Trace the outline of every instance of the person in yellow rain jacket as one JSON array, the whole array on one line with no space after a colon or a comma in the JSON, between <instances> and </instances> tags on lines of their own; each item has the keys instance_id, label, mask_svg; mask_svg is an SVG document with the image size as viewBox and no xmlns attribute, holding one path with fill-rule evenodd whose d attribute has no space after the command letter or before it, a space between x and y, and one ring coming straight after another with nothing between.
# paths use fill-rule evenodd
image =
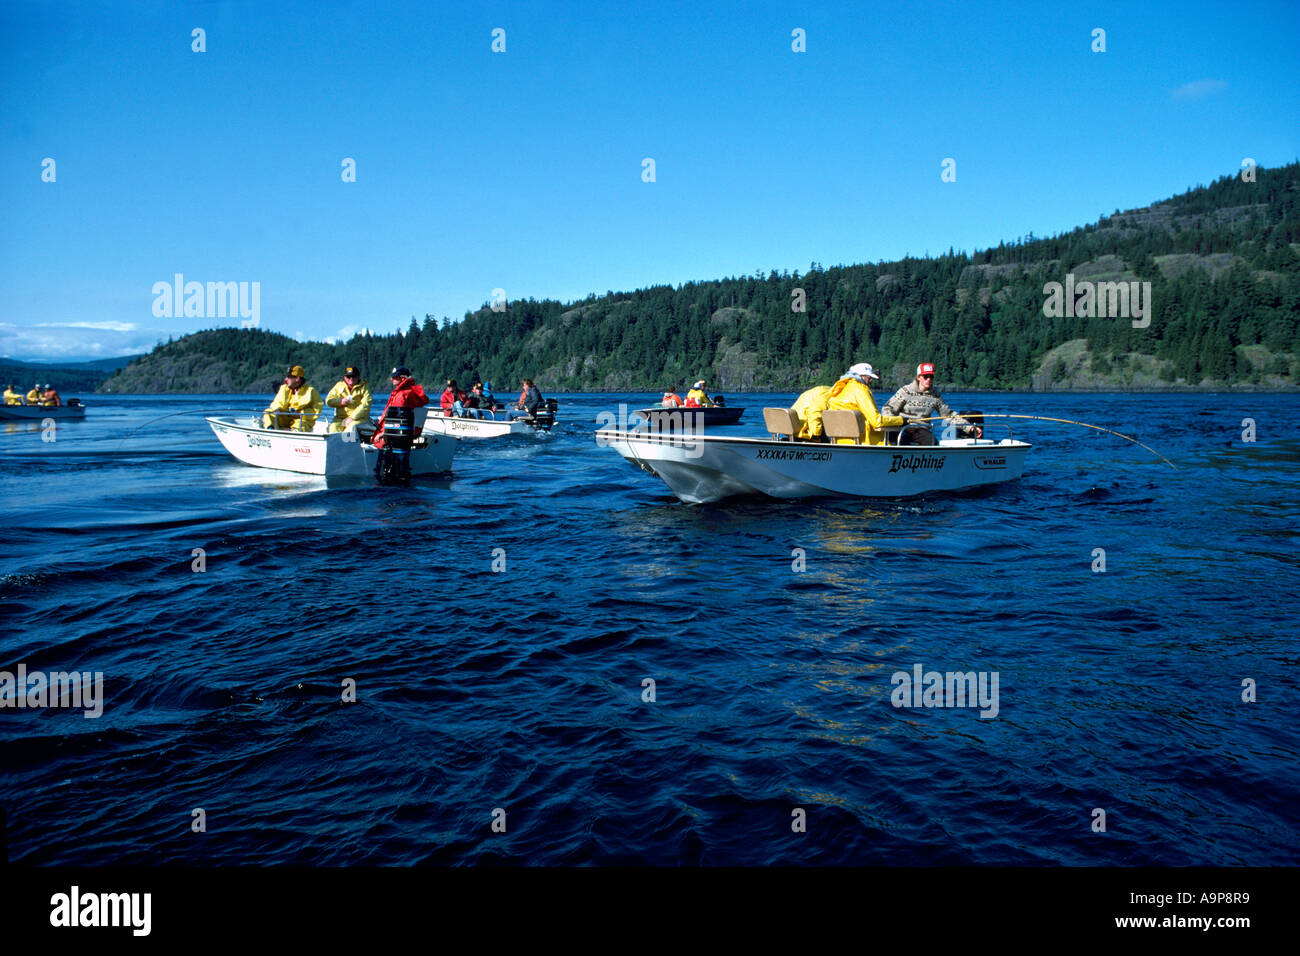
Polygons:
<instances>
[{"instance_id":1,"label":"person in yellow rain jacket","mask_svg":"<svg viewBox=\"0 0 1300 956\"><path fill-rule=\"evenodd\" d=\"M686 396L685 403L686 407L709 407L714 404L704 390L706 384L705 380L698 380L693 386Z\"/></svg>"},{"instance_id":2,"label":"person in yellow rain jacket","mask_svg":"<svg viewBox=\"0 0 1300 956\"><path fill-rule=\"evenodd\" d=\"M14 384L10 384L4 392L4 403L7 405L23 405L23 396L21 392L15 391L16 387Z\"/></svg>"},{"instance_id":3,"label":"person in yellow rain jacket","mask_svg":"<svg viewBox=\"0 0 1300 956\"><path fill-rule=\"evenodd\" d=\"M831 388L827 409L846 409L860 412L864 420L864 430L859 440L864 444L875 445L884 444L884 429L890 427L901 427L904 423L902 417L896 415L882 416L878 410L869 386L869 380L880 378L868 363L856 363ZM847 443L847 438L838 440Z\"/></svg>"},{"instance_id":4,"label":"person in yellow rain jacket","mask_svg":"<svg viewBox=\"0 0 1300 956\"><path fill-rule=\"evenodd\" d=\"M263 426L267 428L289 429L297 431L311 431L324 405L322 398L314 388L306 384L304 368L294 365L287 370L283 384L263 417ZM302 414L293 416L269 414L276 412L297 412Z\"/></svg>"},{"instance_id":5,"label":"person in yellow rain jacket","mask_svg":"<svg viewBox=\"0 0 1300 956\"><path fill-rule=\"evenodd\" d=\"M343 379L331 389L325 400L326 405L335 409L335 417L330 426L330 432L341 432L352 426L368 423L372 404L372 394L368 383L363 380L358 368L350 366L345 369Z\"/></svg>"},{"instance_id":6,"label":"person in yellow rain jacket","mask_svg":"<svg viewBox=\"0 0 1300 956\"><path fill-rule=\"evenodd\" d=\"M25 396L26 405L41 405L44 395L44 391L40 385L36 384Z\"/></svg>"},{"instance_id":7,"label":"person in yellow rain jacket","mask_svg":"<svg viewBox=\"0 0 1300 956\"><path fill-rule=\"evenodd\" d=\"M823 440L822 412L826 409L831 393L831 387L822 385L811 388L800 394L792 406L802 423L799 431L794 437L799 440Z\"/></svg>"}]
</instances>

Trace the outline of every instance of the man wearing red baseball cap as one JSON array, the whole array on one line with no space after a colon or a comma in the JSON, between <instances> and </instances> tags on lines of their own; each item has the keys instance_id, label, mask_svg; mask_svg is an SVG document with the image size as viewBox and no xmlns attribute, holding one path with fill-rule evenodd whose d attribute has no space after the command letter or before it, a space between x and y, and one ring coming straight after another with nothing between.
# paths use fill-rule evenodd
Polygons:
<instances>
[{"instance_id":1,"label":"man wearing red baseball cap","mask_svg":"<svg viewBox=\"0 0 1300 956\"><path fill-rule=\"evenodd\" d=\"M918 365L914 380L897 391L881 408L882 414L900 415L906 420L920 420L942 418L946 424L957 426L963 436L982 437L982 429L956 414L933 388L935 365L929 362L923 362ZM925 427L930 428L934 422L924 421Z\"/></svg>"}]
</instances>

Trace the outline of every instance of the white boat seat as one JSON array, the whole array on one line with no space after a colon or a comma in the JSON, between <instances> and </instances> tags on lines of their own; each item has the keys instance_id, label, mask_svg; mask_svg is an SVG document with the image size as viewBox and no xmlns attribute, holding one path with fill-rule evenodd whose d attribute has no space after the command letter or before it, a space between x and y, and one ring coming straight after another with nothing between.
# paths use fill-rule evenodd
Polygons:
<instances>
[{"instance_id":1,"label":"white boat seat","mask_svg":"<svg viewBox=\"0 0 1300 956\"><path fill-rule=\"evenodd\" d=\"M765 407L763 411L765 426L774 440L779 436L785 436L792 439L797 435L802 425L802 421L793 409Z\"/></svg>"},{"instance_id":2,"label":"white boat seat","mask_svg":"<svg viewBox=\"0 0 1300 956\"><path fill-rule=\"evenodd\" d=\"M822 413L823 427L825 434L833 443L841 439L849 439L854 444L860 444L863 431L864 419L861 412L849 409L828 409Z\"/></svg>"}]
</instances>

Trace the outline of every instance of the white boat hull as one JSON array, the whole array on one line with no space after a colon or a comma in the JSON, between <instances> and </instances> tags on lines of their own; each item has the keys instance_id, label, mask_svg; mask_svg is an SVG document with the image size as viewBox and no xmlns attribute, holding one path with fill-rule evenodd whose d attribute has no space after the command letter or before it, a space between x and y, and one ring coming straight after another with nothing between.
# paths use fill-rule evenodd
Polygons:
<instances>
[{"instance_id":1,"label":"white boat hull","mask_svg":"<svg viewBox=\"0 0 1300 956\"><path fill-rule=\"evenodd\" d=\"M503 438L511 434L532 434L538 430L521 419L473 419L445 418L441 415L430 415L424 424L424 431L448 434L453 438Z\"/></svg>"},{"instance_id":2,"label":"white boat hull","mask_svg":"<svg viewBox=\"0 0 1300 956\"><path fill-rule=\"evenodd\" d=\"M1009 439L1001 441L966 439L943 441L937 446L875 446L797 442L604 429L596 432L596 443L609 446L627 460L663 480L680 500L693 504L712 502L736 495L760 494L782 499L828 496L876 498L903 498L939 491L952 491L1019 479L1030 444Z\"/></svg>"},{"instance_id":3,"label":"white boat hull","mask_svg":"<svg viewBox=\"0 0 1300 956\"><path fill-rule=\"evenodd\" d=\"M379 451L372 445L356 440L342 432L329 433L321 431L307 433L265 429L254 423L227 418L207 417L207 421L224 447L238 460L258 467L331 477L361 477L373 474ZM454 440L442 435L427 434L410 453L412 475L439 474L450 470L456 447Z\"/></svg>"},{"instance_id":4,"label":"white boat hull","mask_svg":"<svg viewBox=\"0 0 1300 956\"><path fill-rule=\"evenodd\" d=\"M429 415L424 424L424 430L463 439L482 439L534 434L538 430L523 419L500 420L456 417L444 417L436 413Z\"/></svg>"}]
</instances>

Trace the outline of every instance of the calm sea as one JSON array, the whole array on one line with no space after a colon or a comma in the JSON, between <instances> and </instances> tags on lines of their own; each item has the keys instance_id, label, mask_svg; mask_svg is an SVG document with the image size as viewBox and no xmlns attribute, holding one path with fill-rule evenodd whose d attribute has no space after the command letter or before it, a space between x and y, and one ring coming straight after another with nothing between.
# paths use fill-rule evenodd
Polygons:
<instances>
[{"instance_id":1,"label":"calm sea","mask_svg":"<svg viewBox=\"0 0 1300 956\"><path fill-rule=\"evenodd\" d=\"M452 476L397 489L252 469L227 456L202 414L247 412L265 403L247 396L93 397L85 422L1 426L0 671L101 673L101 717L70 708L0 708L0 796L10 861L37 864L920 864L1300 864L1298 694L1300 450L1298 395L951 395L955 406L1090 421L1136 436L1178 465L1096 430L1014 422L1015 436L1035 443L1021 481L981 491L903 501L735 502L691 508L591 438L597 415L637 396L561 396L561 424L552 436L460 445ZM917 671L977 675L985 705L895 707L898 682ZM761 407L791 396L733 395L749 408L735 434L761 433Z\"/></svg>"}]
</instances>

